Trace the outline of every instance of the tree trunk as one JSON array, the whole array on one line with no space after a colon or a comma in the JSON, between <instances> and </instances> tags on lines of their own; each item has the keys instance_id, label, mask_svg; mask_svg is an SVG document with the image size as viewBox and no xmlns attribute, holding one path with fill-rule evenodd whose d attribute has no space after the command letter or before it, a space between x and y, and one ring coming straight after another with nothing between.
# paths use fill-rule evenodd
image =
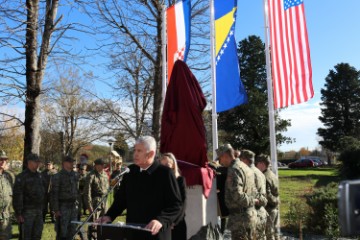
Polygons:
<instances>
[{"instance_id":1,"label":"tree trunk","mask_svg":"<svg viewBox=\"0 0 360 240\"><path fill-rule=\"evenodd\" d=\"M27 167L27 156L31 153L39 154L40 144L41 139L40 134L40 86L38 85L37 76L38 69L37 66L37 44L38 24L39 4L39 0L26 0L27 12L27 18L26 41L25 49L26 53L26 89L25 118L25 122L24 157L24 161L23 168Z\"/></svg>"},{"instance_id":2,"label":"tree trunk","mask_svg":"<svg viewBox=\"0 0 360 240\"><path fill-rule=\"evenodd\" d=\"M161 8L161 4L158 10L159 10L159 12L157 20L157 37L158 41L157 48L157 55L154 72L154 85L153 87L154 91L153 114L153 123L152 128L153 136L158 144L159 144L160 138L160 128L161 124L160 123L161 119L162 99L162 65L164 60L162 58L162 44L165 39L162 39L162 35L161 33L162 29Z\"/></svg>"},{"instance_id":3,"label":"tree trunk","mask_svg":"<svg viewBox=\"0 0 360 240\"><path fill-rule=\"evenodd\" d=\"M39 12L39 0L26 0L27 14L26 43L25 47L26 61L26 91L25 114L25 121L24 158L23 168L27 167L27 155L31 153L39 154L40 150L40 141L41 143L40 128L41 123L40 114L41 113L40 98L42 81L46 66L48 55L51 53L49 49L51 36L55 28L54 20L56 16L59 0L50 0L46 1L45 23L43 32L41 45L39 53L39 57L37 54L38 46L39 22L38 24Z\"/></svg>"}]
</instances>

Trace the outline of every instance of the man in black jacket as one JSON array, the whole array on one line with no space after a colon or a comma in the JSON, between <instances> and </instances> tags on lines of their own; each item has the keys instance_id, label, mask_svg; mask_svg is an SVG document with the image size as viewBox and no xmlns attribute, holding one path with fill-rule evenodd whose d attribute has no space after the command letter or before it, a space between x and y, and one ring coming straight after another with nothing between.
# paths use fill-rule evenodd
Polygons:
<instances>
[{"instance_id":1,"label":"man in black jacket","mask_svg":"<svg viewBox=\"0 0 360 240\"><path fill-rule=\"evenodd\" d=\"M145 229L150 230L152 235L143 240L153 239L166 240L171 240L171 224L175 221L181 210L182 204L179 189L174 175L168 167L160 165L155 159L156 147L156 143L154 137L146 136L137 140L135 144L133 158L134 164L129 166L130 173L124 175L122 182L119 189L116 194L114 202L104 217L97 220L102 223L111 222L126 209L127 213L126 220L127 224L143 225ZM140 239L135 235L131 235L132 239Z\"/></svg>"}]
</instances>

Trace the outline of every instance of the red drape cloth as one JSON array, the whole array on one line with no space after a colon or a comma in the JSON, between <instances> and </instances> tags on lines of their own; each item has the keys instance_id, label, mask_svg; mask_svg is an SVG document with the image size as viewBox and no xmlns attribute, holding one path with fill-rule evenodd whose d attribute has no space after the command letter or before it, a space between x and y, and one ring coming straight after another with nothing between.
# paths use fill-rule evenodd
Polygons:
<instances>
[{"instance_id":1,"label":"red drape cloth","mask_svg":"<svg viewBox=\"0 0 360 240\"><path fill-rule=\"evenodd\" d=\"M199 84L197 80L188 67L184 62L179 60L175 62L172 72L165 99L162 118L161 131L160 150L162 153L169 152L173 153L177 159L180 159L191 164L178 164L186 181L188 186L197 185L202 185L205 197L208 197L214 176L213 170L208 167L207 150L205 132L205 128L202 116L202 112L206 106L206 100Z\"/></svg>"}]
</instances>

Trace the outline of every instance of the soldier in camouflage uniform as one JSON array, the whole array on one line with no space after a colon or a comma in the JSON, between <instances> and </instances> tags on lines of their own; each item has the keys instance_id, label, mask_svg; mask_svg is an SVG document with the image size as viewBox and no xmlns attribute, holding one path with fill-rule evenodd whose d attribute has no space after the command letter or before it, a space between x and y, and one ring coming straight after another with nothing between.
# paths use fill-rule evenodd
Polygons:
<instances>
[{"instance_id":1,"label":"soldier in camouflage uniform","mask_svg":"<svg viewBox=\"0 0 360 240\"><path fill-rule=\"evenodd\" d=\"M86 213L86 208L85 204L84 191L86 179L87 173L87 165L83 165L79 164L79 202L79 221L82 214L85 215Z\"/></svg>"},{"instance_id":2,"label":"soldier in camouflage uniform","mask_svg":"<svg viewBox=\"0 0 360 240\"><path fill-rule=\"evenodd\" d=\"M101 200L106 194L109 187L109 179L107 174L105 173L104 168L105 162L101 158L94 161L95 166L93 170L87 175L85 183L84 192L85 204L90 213L97 207ZM93 215L92 221L94 221L100 217L100 215L104 215L106 210L106 200L104 200L101 205L98 209ZM88 240L92 239L96 235L96 231L90 225L88 232Z\"/></svg>"},{"instance_id":3,"label":"soldier in camouflage uniform","mask_svg":"<svg viewBox=\"0 0 360 240\"><path fill-rule=\"evenodd\" d=\"M12 199L13 191L12 193L13 182L14 184L12 177L9 173L5 171L7 165L8 157L7 157L5 152L4 151L0 151L0 240L7 240L11 238L11 231L10 208Z\"/></svg>"},{"instance_id":4,"label":"soldier in camouflage uniform","mask_svg":"<svg viewBox=\"0 0 360 240\"><path fill-rule=\"evenodd\" d=\"M256 159L256 167L261 171L262 171L265 176L266 180L266 194L268 202L266 206L266 209L269 215L267 219L266 234L266 239L271 240L276 239L280 239L278 230L279 228L278 209L279 201L278 180L277 176L273 173L269 167L270 165L270 159L268 155L260 154Z\"/></svg>"},{"instance_id":5,"label":"soldier in camouflage uniform","mask_svg":"<svg viewBox=\"0 0 360 240\"><path fill-rule=\"evenodd\" d=\"M40 164L40 160L38 154L29 154L27 157L27 168L17 175L14 186L13 197L13 206L17 220L19 224L19 230L21 239L30 240L36 240L41 239L43 227L43 220L42 216L45 192L45 183L38 169Z\"/></svg>"},{"instance_id":6,"label":"soldier in camouflage uniform","mask_svg":"<svg viewBox=\"0 0 360 240\"><path fill-rule=\"evenodd\" d=\"M48 212L50 202L50 198L51 182L53 175L56 174L56 170L54 169L53 162L49 160L47 160L45 165L46 169L41 172L41 174L46 184L46 193L44 202L43 219L44 223L45 221L46 215ZM54 222L55 222L55 218L54 214L50 211L51 221Z\"/></svg>"},{"instance_id":7,"label":"soldier in camouflage uniform","mask_svg":"<svg viewBox=\"0 0 360 240\"><path fill-rule=\"evenodd\" d=\"M256 234L256 240L266 239L265 231L266 227L267 215L267 211L264 209L267 204L266 191L266 180L264 174L257 168L256 168L254 163L255 159L255 153L249 150L241 150L240 160L250 167L254 172L256 189L257 189L256 193L255 208L257 213Z\"/></svg>"},{"instance_id":8,"label":"soldier in camouflage uniform","mask_svg":"<svg viewBox=\"0 0 360 240\"><path fill-rule=\"evenodd\" d=\"M58 173L54 175L52 180L51 201L52 210L55 214L56 219L56 223L55 227L57 234L57 240L71 240L74 235L76 231L76 225L70 222L78 220L78 177L77 173L73 171L73 164L75 160L69 156L68 156L63 159L62 166L62 170Z\"/></svg>"},{"instance_id":9,"label":"soldier in camouflage uniform","mask_svg":"<svg viewBox=\"0 0 360 240\"><path fill-rule=\"evenodd\" d=\"M225 202L229 212L228 228L231 230L232 239L237 240L248 240L255 239L256 217L256 211L254 207L256 190L253 171L245 164L238 159L234 157L234 150L229 143L217 149L217 155L221 165L228 168L227 178L225 184Z\"/></svg>"}]
</instances>

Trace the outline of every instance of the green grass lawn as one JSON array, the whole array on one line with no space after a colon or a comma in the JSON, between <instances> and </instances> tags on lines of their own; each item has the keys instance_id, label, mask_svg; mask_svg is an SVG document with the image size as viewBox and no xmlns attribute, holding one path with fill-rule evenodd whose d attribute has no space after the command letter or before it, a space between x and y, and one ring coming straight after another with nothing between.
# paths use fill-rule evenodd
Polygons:
<instances>
[{"instance_id":1,"label":"green grass lawn","mask_svg":"<svg viewBox=\"0 0 360 240\"><path fill-rule=\"evenodd\" d=\"M311 169L279 169L280 201L281 201L280 210L280 217L282 227L284 224L283 218L288 211L291 204L295 204L300 201L305 203L304 195L311 193L313 189L322 187L326 185L331 182L339 182L339 178L336 173L336 168L313 168Z\"/></svg>"}]
</instances>

